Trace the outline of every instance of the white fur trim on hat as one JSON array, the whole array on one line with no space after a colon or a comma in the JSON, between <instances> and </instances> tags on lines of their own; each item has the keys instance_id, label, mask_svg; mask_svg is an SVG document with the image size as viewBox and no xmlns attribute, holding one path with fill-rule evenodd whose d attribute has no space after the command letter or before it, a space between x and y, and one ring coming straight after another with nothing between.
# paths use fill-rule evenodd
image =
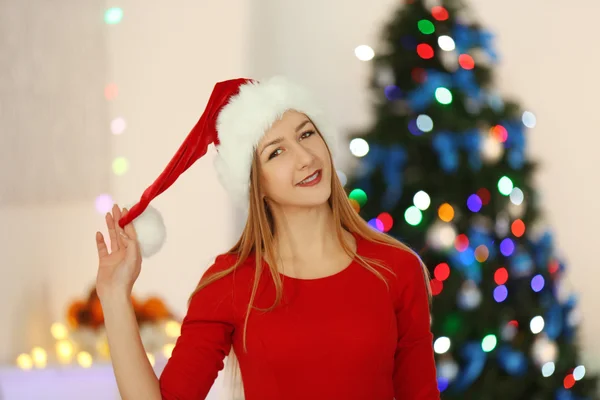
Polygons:
<instances>
[{"instance_id":1,"label":"white fur trim on hat","mask_svg":"<svg viewBox=\"0 0 600 400\"><path fill-rule=\"evenodd\" d=\"M242 209L247 211L249 196L250 171L253 155L260 140L273 123L280 119L287 110L294 110L306 114L314 123L333 153L334 150L336 134L328 122L322 110L306 89L280 76L276 76L264 81L247 83L241 86L238 94L232 97L219 114L217 121L217 130L220 143L217 147L218 153L214 163L220 182L229 193L234 203Z\"/></svg>"},{"instance_id":2,"label":"white fur trim on hat","mask_svg":"<svg viewBox=\"0 0 600 400\"><path fill-rule=\"evenodd\" d=\"M137 239L141 252L143 258L148 258L160 251L166 239L166 228L162 217L158 210L150 205L148 205L144 212L136 218L132 222L136 231Z\"/></svg>"}]
</instances>

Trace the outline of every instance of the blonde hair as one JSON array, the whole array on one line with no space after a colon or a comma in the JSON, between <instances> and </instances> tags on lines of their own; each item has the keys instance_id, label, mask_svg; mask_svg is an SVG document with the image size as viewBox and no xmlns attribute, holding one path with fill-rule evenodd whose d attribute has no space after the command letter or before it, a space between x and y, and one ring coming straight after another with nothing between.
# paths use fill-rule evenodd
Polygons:
<instances>
[{"instance_id":1,"label":"blonde hair","mask_svg":"<svg viewBox=\"0 0 600 400\"><path fill-rule=\"evenodd\" d=\"M244 321L243 336L243 350L247 352L246 337L248 320L251 310L271 311L280 303L283 293L283 284L277 269L276 256L274 249L274 222L270 210L263 201L263 195L259 190L260 164L255 154L251 168L248 218L240 238L237 242L226 254L237 256L237 260L231 267L207 277L200 282L190 296L189 302L194 294L211 283L230 274L249 257L250 253L255 252L255 269L253 286ZM364 239L378 243L392 246L409 252L418 257L422 267L430 308L432 296L429 284L429 271L421 259L411 248L387 234L372 229L367 223L356 211L348 200L347 195L336 173L332 172L331 193L328 203L333 213L338 241L342 244L343 250L365 268L384 281L389 290L386 279L372 264L384 269L395 275L391 269L382 264L377 260L361 256L348 246L343 239L343 229L356 234ZM267 262L276 290L276 297L272 306L266 309L262 309L252 305L254 300L263 268L262 258ZM228 398L235 400L244 399L243 388L238 361L232 348L228 356L226 389L230 391ZM331 160L331 171L336 171ZM326 143L331 158L331 152Z\"/></svg>"}]
</instances>

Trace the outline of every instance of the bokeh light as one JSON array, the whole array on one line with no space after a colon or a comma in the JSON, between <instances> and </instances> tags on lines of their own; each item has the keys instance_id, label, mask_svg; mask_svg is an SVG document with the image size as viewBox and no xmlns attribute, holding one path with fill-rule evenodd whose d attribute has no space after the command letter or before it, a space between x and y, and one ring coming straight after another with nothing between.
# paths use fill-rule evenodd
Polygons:
<instances>
[{"instance_id":1,"label":"bokeh light","mask_svg":"<svg viewBox=\"0 0 600 400\"><path fill-rule=\"evenodd\" d=\"M431 279L430 281L430 285L431 291L433 296L439 295L442 292L443 288L443 282L438 280L439 279Z\"/></svg>"},{"instance_id":2,"label":"bokeh light","mask_svg":"<svg viewBox=\"0 0 600 400\"><path fill-rule=\"evenodd\" d=\"M528 111L525 111L522 116L522 121L525 126L529 128L532 128L536 126L537 121L535 116L532 112Z\"/></svg>"},{"instance_id":3,"label":"bokeh light","mask_svg":"<svg viewBox=\"0 0 600 400\"><path fill-rule=\"evenodd\" d=\"M114 204L113 200L111 196L107 194L101 194L96 198L95 203L96 210L101 214L105 214L111 210Z\"/></svg>"},{"instance_id":4,"label":"bokeh light","mask_svg":"<svg viewBox=\"0 0 600 400\"><path fill-rule=\"evenodd\" d=\"M422 114L418 116L416 120L416 124L419 130L423 132L430 132L433 128L433 120L428 115Z\"/></svg>"},{"instance_id":5,"label":"bokeh light","mask_svg":"<svg viewBox=\"0 0 600 400\"><path fill-rule=\"evenodd\" d=\"M111 125L111 130L113 134L117 135L122 134L126 127L126 123L124 119L119 117L112 120Z\"/></svg>"},{"instance_id":6,"label":"bokeh light","mask_svg":"<svg viewBox=\"0 0 600 400\"><path fill-rule=\"evenodd\" d=\"M367 61L371 60L374 56L374 51L370 46L366 45L360 45L355 48L355 55L359 60L363 61Z\"/></svg>"},{"instance_id":7,"label":"bokeh light","mask_svg":"<svg viewBox=\"0 0 600 400\"><path fill-rule=\"evenodd\" d=\"M428 44L424 43L422 43L417 46L417 53L421 58L426 59L430 59L434 57L434 51L432 47Z\"/></svg>"},{"instance_id":8,"label":"bokeh light","mask_svg":"<svg viewBox=\"0 0 600 400\"><path fill-rule=\"evenodd\" d=\"M389 213L385 212L378 214L377 219L382 222L383 228L383 232L387 232L392 228L393 224L393 218Z\"/></svg>"},{"instance_id":9,"label":"bokeh light","mask_svg":"<svg viewBox=\"0 0 600 400\"><path fill-rule=\"evenodd\" d=\"M524 235L525 231L525 226L524 222L520 219L517 219L512 223L511 228L511 232L517 237L521 237Z\"/></svg>"},{"instance_id":10,"label":"bokeh light","mask_svg":"<svg viewBox=\"0 0 600 400\"><path fill-rule=\"evenodd\" d=\"M410 206L405 212L405 219L408 224L414 226L418 225L422 220L422 213L420 209L415 206Z\"/></svg>"},{"instance_id":11,"label":"bokeh light","mask_svg":"<svg viewBox=\"0 0 600 400\"><path fill-rule=\"evenodd\" d=\"M533 334L537 334L541 332L543 329L545 324L544 320L542 316L536 316L531 319L530 324L530 329Z\"/></svg>"},{"instance_id":12,"label":"bokeh light","mask_svg":"<svg viewBox=\"0 0 600 400\"><path fill-rule=\"evenodd\" d=\"M473 69L475 65L474 60L470 55L466 54L461 54L458 58L459 65L465 70L469 70Z\"/></svg>"},{"instance_id":13,"label":"bokeh light","mask_svg":"<svg viewBox=\"0 0 600 400\"><path fill-rule=\"evenodd\" d=\"M112 83L110 83L105 87L104 94L106 99L109 100L113 100L117 97L118 93L118 88L116 84Z\"/></svg>"},{"instance_id":14,"label":"bokeh light","mask_svg":"<svg viewBox=\"0 0 600 400\"><path fill-rule=\"evenodd\" d=\"M506 268L502 267L496 270L494 274L494 280L497 285L504 285L508 280L508 272Z\"/></svg>"},{"instance_id":15,"label":"bokeh light","mask_svg":"<svg viewBox=\"0 0 600 400\"><path fill-rule=\"evenodd\" d=\"M449 204L448 203L444 203L439 207L438 211L438 215L441 220L445 222L451 222L455 215L453 207Z\"/></svg>"},{"instance_id":16,"label":"bokeh light","mask_svg":"<svg viewBox=\"0 0 600 400\"><path fill-rule=\"evenodd\" d=\"M438 44L441 49L445 51L451 51L455 49L455 43L453 39L449 36L445 35L441 35L438 39Z\"/></svg>"},{"instance_id":17,"label":"bokeh light","mask_svg":"<svg viewBox=\"0 0 600 400\"><path fill-rule=\"evenodd\" d=\"M538 274L533 277L531 281L531 287L534 292L540 292L543 288L545 284L545 280L541 274Z\"/></svg>"},{"instance_id":18,"label":"bokeh light","mask_svg":"<svg viewBox=\"0 0 600 400\"><path fill-rule=\"evenodd\" d=\"M350 141L349 147L352 154L357 157L362 157L366 155L368 153L369 149L369 145L367 141L361 138L355 138Z\"/></svg>"},{"instance_id":19,"label":"bokeh light","mask_svg":"<svg viewBox=\"0 0 600 400\"><path fill-rule=\"evenodd\" d=\"M508 293L507 287L504 285L499 285L494 289L493 294L494 300L499 303L504 301L507 297Z\"/></svg>"},{"instance_id":20,"label":"bokeh light","mask_svg":"<svg viewBox=\"0 0 600 400\"><path fill-rule=\"evenodd\" d=\"M104 17L105 23L111 25L119 23L122 20L123 16L123 11L122 9L117 7L113 7L105 11Z\"/></svg>"},{"instance_id":21,"label":"bokeh light","mask_svg":"<svg viewBox=\"0 0 600 400\"><path fill-rule=\"evenodd\" d=\"M496 347L497 343L497 339L495 335L491 334L489 334L484 337L482 341L482 350L485 352L491 352Z\"/></svg>"},{"instance_id":22,"label":"bokeh light","mask_svg":"<svg viewBox=\"0 0 600 400\"><path fill-rule=\"evenodd\" d=\"M450 348L451 344L451 342L449 338L445 336L441 336L434 341L434 349L435 353L439 354L443 354L447 352Z\"/></svg>"},{"instance_id":23,"label":"bokeh light","mask_svg":"<svg viewBox=\"0 0 600 400\"><path fill-rule=\"evenodd\" d=\"M441 104L442 104L446 105L451 103L453 98L451 93L450 90L444 87L438 87L435 91L435 96L437 101Z\"/></svg>"},{"instance_id":24,"label":"bokeh light","mask_svg":"<svg viewBox=\"0 0 600 400\"><path fill-rule=\"evenodd\" d=\"M127 159L124 157L118 157L113 160L112 167L114 174L118 176L125 174L127 172L129 164Z\"/></svg>"},{"instance_id":25,"label":"bokeh light","mask_svg":"<svg viewBox=\"0 0 600 400\"><path fill-rule=\"evenodd\" d=\"M448 19L449 18L449 14L446 8L445 8L441 6L434 6L436 7L432 7L431 11L433 18L439 21L444 21Z\"/></svg>"},{"instance_id":26,"label":"bokeh light","mask_svg":"<svg viewBox=\"0 0 600 400\"><path fill-rule=\"evenodd\" d=\"M425 19L421 19L423 20L418 21L418 28L420 32L427 35L427 34L431 34L435 32L435 28L434 24L430 21Z\"/></svg>"},{"instance_id":27,"label":"bokeh light","mask_svg":"<svg viewBox=\"0 0 600 400\"><path fill-rule=\"evenodd\" d=\"M413 200L414 205L421 210L426 210L430 207L431 201L430 197L425 191L421 190L414 195Z\"/></svg>"},{"instance_id":28,"label":"bokeh light","mask_svg":"<svg viewBox=\"0 0 600 400\"><path fill-rule=\"evenodd\" d=\"M510 196L510 201L515 205L521 205L524 200L524 195L523 191L519 188L516 187L511 191Z\"/></svg>"},{"instance_id":29,"label":"bokeh light","mask_svg":"<svg viewBox=\"0 0 600 400\"><path fill-rule=\"evenodd\" d=\"M440 263L435 267L434 272L434 277L438 280L443 282L445 280L449 277L450 273L450 268L448 264L446 263Z\"/></svg>"},{"instance_id":30,"label":"bokeh light","mask_svg":"<svg viewBox=\"0 0 600 400\"><path fill-rule=\"evenodd\" d=\"M487 246L483 245L479 245L475 250L475 259L479 262L481 263L486 262L489 256L489 250Z\"/></svg>"},{"instance_id":31,"label":"bokeh light","mask_svg":"<svg viewBox=\"0 0 600 400\"><path fill-rule=\"evenodd\" d=\"M466 251L469 246L469 241L468 237L464 234L461 234L456 237L455 242L455 247L457 251L462 252Z\"/></svg>"},{"instance_id":32,"label":"bokeh light","mask_svg":"<svg viewBox=\"0 0 600 400\"><path fill-rule=\"evenodd\" d=\"M361 189L356 189L352 190L349 195L349 199L356 201L361 208L366 204L367 200L367 196L365 192Z\"/></svg>"},{"instance_id":33,"label":"bokeh light","mask_svg":"<svg viewBox=\"0 0 600 400\"><path fill-rule=\"evenodd\" d=\"M513 254L513 253L515 249L515 245L512 239L508 238L506 238L501 241L500 246L500 250L503 255L507 257Z\"/></svg>"},{"instance_id":34,"label":"bokeh light","mask_svg":"<svg viewBox=\"0 0 600 400\"><path fill-rule=\"evenodd\" d=\"M508 132L504 126L500 125L496 125L490 128L490 134L499 141L499 142L504 143L507 141L508 137Z\"/></svg>"},{"instance_id":35,"label":"bokeh light","mask_svg":"<svg viewBox=\"0 0 600 400\"><path fill-rule=\"evenodd\" d=\"M506 196L510 195L513 189L513 184L512 180L508 177L504 176L499 179L498 184L498 188L500 193Z\"/></svg>"},{"instance_id":36,"label":"bokeh light","mask_svg":"<svg viewBox=\"0 0 600 400\"><path fill-rule=\"evenodd\" d=\"M468 199L467 202L467 206L470 211L474 212L478 212L481 210L482 206L482 201L480 197L476 194L472 194Z\"/></svg>"}]
</instances>

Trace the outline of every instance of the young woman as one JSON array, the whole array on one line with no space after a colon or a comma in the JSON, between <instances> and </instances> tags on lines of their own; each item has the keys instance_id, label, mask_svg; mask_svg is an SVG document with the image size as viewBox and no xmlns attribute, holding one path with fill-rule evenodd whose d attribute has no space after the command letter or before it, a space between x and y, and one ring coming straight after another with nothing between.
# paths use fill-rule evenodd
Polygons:
<instances>
[{"instance_id":1,"label":"young woman","mask_svg":"<svg viewBox=\"0 0 600 400\"><path fill-rule=\"evenodd\" d=\"M234 372L240 371L246 400L333 400L439 400L430 326L428 271L417 255L401 242L368 226L352 207L335 172L330 147L335 135L304 89L280 77L263 82L241 79L219 82L215 87L205 112L162 175L144 193L139 202L128 211L117 206L105 217L111 244L110 254L101 233L96 234L99 259L97 290L102 304L114 371L122 399L205 399L227 357ZM148 203L172 184L178 176L203 155L211 142L218 150L216 165L221 181L234 200L249 213L240 239L227 253L220 254L203 275L191 297L178 341L162 374L157 378L144 352L130 299L132 288L140 272L142 257L157 252L164 238L162 219Z\"/></svg>"}]
</instances>

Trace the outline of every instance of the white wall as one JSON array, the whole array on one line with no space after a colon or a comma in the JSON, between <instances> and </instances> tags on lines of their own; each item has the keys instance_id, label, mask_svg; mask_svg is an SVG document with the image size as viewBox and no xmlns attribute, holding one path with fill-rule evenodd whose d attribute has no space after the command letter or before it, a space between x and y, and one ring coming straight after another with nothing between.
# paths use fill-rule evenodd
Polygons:
<instances>
[{"instance_id":1,"label":"white wall","mask_svg":"<svg viewBox=\"0 0 600 400\"><path fill-rule=\"evenodd\" d=\"M83 295L94 280L96 260L93 233L103 225L103 217L94 210L94 194L109 191L119 203L134 201L160 173L201 114L215 81L240 76L260 77L281 72L307 83L322 99L334 122L344 128L370 122L366 84L370 64L358 61L352 52L358 44L375 44L380 25L398 2L391 0L373 3L338 1L274 2L234 0L215 2L182 1L168 7L161 1L118 0L125 13L122 24L108 27L101 22L103 9L117 4L80 4L74 16L70 0L29 9L20 1L3 2L1 16L19 15L16 23L0 25L17 31L12 38L30 38L19 29L41 23L50 42L28 40L25 46L2 41L27 62L39 62L39 53L49 45L60 67L51 74L29 73L26 80L35 83L24 103L32 116L47 110L60 121L76 121L85 113L84 122L53 130L28 125L20 131L29 142L42 143L62 160L70 154L86 154L78 170L96 166L88 185L62 178L54 202L44 202L51 196L36 195L30 204L18 201L0 203L0 251L2 255L0 291L0 362L11 362L16 354L44 341L48 323L62 317L68 300ZM476 1L482 21L499 34L498 46L503 62L498 71L504 91L513 94L538 115L538 127L531 132L531 150L545 165L540 175L540 188L560 245L569 259L570 279L581 294L585 350L589 361L600 359L600 347L592 338L600 329L591 307L600 303L594 281L596 232L600 219L593 203L600 193L596 184L598 138L592 133L600 117L594 110L594 95L599 85L594 73L600 65L600 59L593 51L594 19L598 6L590 1L573 5L532 0L524 3L511 0L500 2ZM240 223L239 216L230 213L229 203L213 172L211 156L204 158L184 174L174 185L153 203L163 212L169 231L168 243L161 253L147 261L134 291L142 296L158 292L177 313L184 313L186 301L198 278L215 254L228 248ZM39 160L21 143L12 147L9 168L3 163L3 183L7 172L18 175L30 164ZM128 157L131 170L121 178L109 174L110 182L101 180L115 156ZM83 131L92 132L99 148L107 151L94 153L72 137ZM114 138L108 129L111 118L124 116L128 127L124 134ZM116 82L121 90L116 100L108 103L102 98L105 83ZM65 17L86 21L64 33L64 26L55 22ZM0 113L15 99L2 85ZM4 146L13 127L6 127L7 118L0 118L0 134ZM97 47L92 56L79 57L83 44L92 42ZM61 103L51 96L66 87L72 88L67 100ZM9 75L0 74L0 82L9 83ZM74 79L78 72L87 79ZM347 157L339 156L342 167Z\"/></svg>"},{"instance_id":2,"label":"white wall","mask_svg":"<svg viewBox=\"0 0 600 400\"><path fill-rule=\"evenodd\" d=\"M85 124L72 124L57 133L40 127L23 129L18 134L27 134L27 145L61 139L60 146L47 148L55 160L84 150L68 138L92 129L107 150L100 159L90 152L83 154L79 165L70 164L71 172L77 174L91 163L108 178L103 182L85 173L93 188L82 193L76 191L79 181L69 182L69 174L59 182L72 190L52 203L41 195L31 196L28 204L17 201L3 202L0 209L0 253L2 257L0 286L0 363L12 363L16 355L38 344L46 345L50 322L63 319L68 301L85 295L95 279L96 264L94 232L103 229L104 218L95 209L94 200L98 194L108 192L121 204L135 201L161 172L202 113L215 82L244 74L247 1L204 2L185 1L178 7L169 7L158 1L118 1L125 15L120 24L111 26L103 24L104 3L80 5L76 13L67 0L56 10L56 4L30 9L15 0L4 5L17 19L9 26L16 38L28 38L24 30L38 23L46 28L40 31L54 40L29 40L23 45L15 45L14 50L26 63L36 63L36 54L46 51L55 57L62 70L48 75L29 73L27 99L22 104L32 120L43 111L61 121L80 120L83 110L98 116ZM159 294L175 312L181 315L185 312L187 299L201 275L217 253L226 250L232 243L233 217L228 200L213 171L211 153L187 171L170 189L153 203L162 211L168 230L168 242L161 253L145 262L144 270L133 292L141 297ZM34 162L39 169L48 168L22 146L12 146L11 166L3 164L3 173L19 175L24 168ZM111 173L111 161L116 156L126 156L130 164L129 172L118 178ZM112 136L109 122L116 117L124 117L128 127L122 135ZM119 95L112 103L104 100L104 86L112 81L119 86ZM51 97L66 86L69 90L68 106ZM11 127L2 120L2 145L9 145ZM93 55L80 50L90 44L90 36L98 42ZM75 19L77 23L66 35L61 20ZM15 94L1 91L2 105L9 105ZM40 90L48 85L47 80L53 82L52 89ZM80 76L74 89L71 81ZM106 8L116 4L106 1ZM44 140L49 133L55 136Z\"/></svg>"}]
</instances>

